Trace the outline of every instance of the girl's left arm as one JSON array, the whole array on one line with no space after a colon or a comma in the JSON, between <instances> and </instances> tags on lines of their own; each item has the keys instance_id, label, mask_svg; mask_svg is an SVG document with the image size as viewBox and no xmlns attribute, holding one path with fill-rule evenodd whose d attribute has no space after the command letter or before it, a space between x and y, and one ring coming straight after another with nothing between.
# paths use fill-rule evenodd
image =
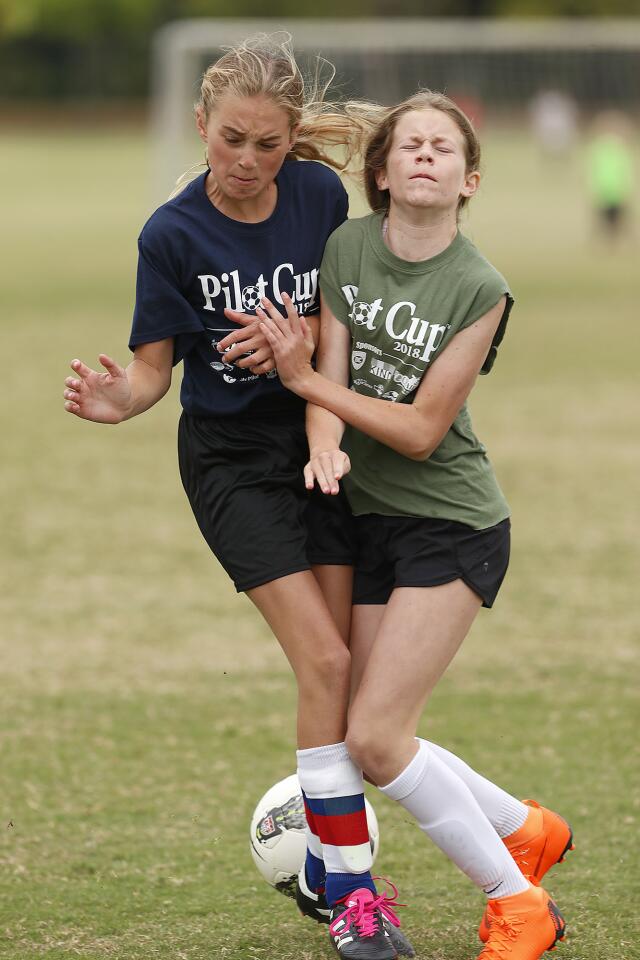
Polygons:
<instances>
[{"instance_id":1,"label":"girl's left arm","mask_svg":"<svg viewBox=\"0 0 640 960\"><path fill-rule=\"evenodd\" d=\"M280 378L287 387L308 401L329 410L344 421L408 458L419 461L428 459L444 438L468 396L488 353L506 305L506 297L502 297L493 308L467 328L458 333L427 371L412 403L399 403L363 396L322 376L312 369L308 347L309 335L305 346L305 324L287 308L288 320L277 315L271 304L266 305L270 315L260 311L261 325L273 349ZM325 301L323 311L328 309Z\"/></svg>"}]
</instances>

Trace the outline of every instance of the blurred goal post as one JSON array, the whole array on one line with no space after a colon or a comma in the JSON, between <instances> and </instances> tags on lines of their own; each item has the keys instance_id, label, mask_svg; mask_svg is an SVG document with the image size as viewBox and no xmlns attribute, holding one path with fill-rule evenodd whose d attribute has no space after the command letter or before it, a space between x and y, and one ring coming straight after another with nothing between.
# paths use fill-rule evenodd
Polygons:
<instances>
[{"instance_id":1,"label":"blurred goal post","mask_svg":"<svg viewBox=\"0 0 640 960\"><path fill-rule=\"evenodd\" d=\"M153 46L151 96L154 200L163 201L184 169L199 159L195 138L192 107L199 94L199 79L205 66L220 56L221 49L257 33L289 32L302 66L319 54L336 65L339 91L391 104L424 86L475 97L495 110L523 111L531 96L544 87L562 89L584 105L616 105L637 109L640 102L640 19L515 20L404 18L368 19L199 19L173 21L157 31Z\"/></svg>"}]
</instances>

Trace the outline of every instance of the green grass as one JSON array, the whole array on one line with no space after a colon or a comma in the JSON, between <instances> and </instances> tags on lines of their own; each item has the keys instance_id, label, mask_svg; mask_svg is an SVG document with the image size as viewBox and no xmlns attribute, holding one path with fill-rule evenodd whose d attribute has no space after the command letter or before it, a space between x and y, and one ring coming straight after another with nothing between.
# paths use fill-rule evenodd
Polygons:
<instances>
[{"instance_id":1,"label":"green grass","mask_svg":"<svg viewBox=\"0 0 640 960\"><path fill-rule=\"evenodd\" d=\"M248 856L248 822L254 803L267 786L293 770L295 690L284 657L247 600L235 593L199 537L178 480L175 458L176 388L155 410L116 429L82 423L63 413L61 393L68 362L76 354L91 362L102 349L125 361L134 282L136 234L149 208L150 156L143 138L110 130L60 135L2 134L3 285L4 402L0 414L5 455L0 483L3 544L0 656L3 679L0 703L0 957L4 960L82 958L86 960L211 960L308 960L331 956L325 935L261 882ZM495 371L478 385L471 408L513 509L514 555L496 610L483 614L425 713L421 729L515 793L548 802L572 820L578 851L549 880L571 928L561 954L568 960L640 958L638 922L638 576L639 566L637 360L640 344L637 316L637 240L607 250L592 230L578 153L560 164L540 157L525 136L490 130L486 138L485 182L465 229L510 280L518 301ZM481 898L393 804L371 792L381 825L380 870L400 883L406 927L425 959L465 960L476 955Z\"/></svg>"}]
</instances>

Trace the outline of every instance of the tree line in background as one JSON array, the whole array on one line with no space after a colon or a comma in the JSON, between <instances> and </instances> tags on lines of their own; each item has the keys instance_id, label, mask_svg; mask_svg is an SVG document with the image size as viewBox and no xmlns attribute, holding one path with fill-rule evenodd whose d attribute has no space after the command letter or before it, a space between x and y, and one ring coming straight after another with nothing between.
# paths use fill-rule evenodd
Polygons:
<instances>
[{"instance_id":1,"label":"tree line in background","mask_svg":"<svg viewBox=\"0 0 640 960\"><path fill-rule=\"evenodd\" d=\"M187 0L0 0L0 99L5 100L31 98L62 100L143 97L148 93L150 45L154 32L168 21L189 17L272 17L276 27L278 18L313 17L318 15L317 0ZM401 16L470 17L632 16L638 13L638 0L324 0L322 14L328 18Z\"/></svg>"}]
</instances>

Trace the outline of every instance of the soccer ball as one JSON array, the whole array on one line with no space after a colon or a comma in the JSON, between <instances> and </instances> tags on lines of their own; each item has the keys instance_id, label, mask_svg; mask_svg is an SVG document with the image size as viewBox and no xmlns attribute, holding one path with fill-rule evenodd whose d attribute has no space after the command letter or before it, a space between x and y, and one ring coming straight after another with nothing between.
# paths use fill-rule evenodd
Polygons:
<instances>
[{"instance_id":1,"label":"soccer ball","mask_svg":"<svg viewBox=\"0 0 640 960\"><path fill-rule=\"evenodd\" d=\"M369 319L371 311L371 305L362 301L355 301L352 305L351 311L349 315L355 325L365 325Z\"/></svg>"},{"instance_id":2,"label":"soccer ball","mask_svg":"<svg viewBox=\"0 0 640 960\"><path fill-rule=\"evenodd\" d=\"M242 304L245 309L254 312L260 304L260 292L257 286L253 285L243 288L241 295Z\"/></svg>"},{"instance_id":3,"label":"soccer ball","mask_svg":"<svg viewBox=\"0 0 640 960\"><path fill-rule=\"evenodd\" d=\"M250 850L258 871L269 884L285 895L295 897L295 882L306 856L306 820L303 800L297 775L293 774L277 783L268 790L258 803L252 817L250 829ZM373 858L374 862L379 848L379 829L376 815L369 801L365 800L366 812Z\"/></svg>"}]
</instances>

